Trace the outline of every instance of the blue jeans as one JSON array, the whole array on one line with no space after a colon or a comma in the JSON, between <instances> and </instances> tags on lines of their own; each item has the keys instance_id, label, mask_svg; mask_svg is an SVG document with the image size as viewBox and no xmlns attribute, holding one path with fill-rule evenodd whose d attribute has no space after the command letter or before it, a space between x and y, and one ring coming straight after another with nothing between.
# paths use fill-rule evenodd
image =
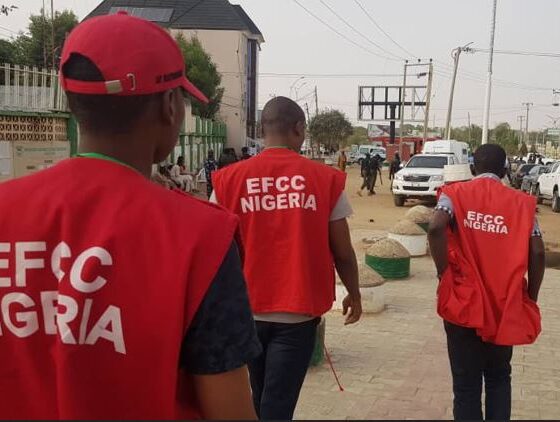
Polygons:
<instances>
[{"instance_id":1,"label":"blue jeans","mask_svg":"<svg viewBox=\"0 0 560 422\"><path fill-rule=\"evenodd\" d=\"M474 329L461 327L444 321L447 338L449 356L453 380L454 404L454 420L482 420L483 416L481 399L483 380L486 394L485 406L486 420L509 420L511 415L511 361L513 348L509 346L500 346L483 342Z\"/></svg>"},{"instance_id":2,"label":"blue jeans","mask_svg":"<svg viewBox=\"0 0 560 422\"><path fill-rule=\"evenodd\" d=\"M319 318L306 322L294 324L266 322L256 321L258 336L263 348L263 353L256 359L249 363L249 369L255 409L259 419L268 420L291 420L298 401L299 395L311 358L315 343L317 326L320 320Z\"/></svg>"}]
</instances>

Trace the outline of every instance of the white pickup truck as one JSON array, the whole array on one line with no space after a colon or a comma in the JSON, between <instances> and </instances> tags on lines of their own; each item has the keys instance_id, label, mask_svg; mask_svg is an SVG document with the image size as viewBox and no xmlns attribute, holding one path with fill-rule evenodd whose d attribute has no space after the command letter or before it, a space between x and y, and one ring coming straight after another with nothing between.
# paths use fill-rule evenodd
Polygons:
<instances>
[{"instance_id":1,"label":"white pickup truck","mask_svg":"<svg viewBox=\"0 0 560 422\"><path fill-rule=\"evenodd\" d=\"M395 176L392 187L393 198L396 206L402 207L407 199L436 199L437 191L444 183L444 166L457 164L454 156L445 154L420 154L412 157L400 171Z\"/></svg>"},{"instance_id":2,"label":"white pickup truck","mask_svg":"<svg viewBox=\"0 0 560 422\"><path fill-rule=\"evenodd\" d=\"M539 178L536 190L536 195L540 204L544 198L552 200L552 211L558 213L560 212L560 162L556 162L552 167L550 172L542 174Z\"/></svg>"}]
</instances>

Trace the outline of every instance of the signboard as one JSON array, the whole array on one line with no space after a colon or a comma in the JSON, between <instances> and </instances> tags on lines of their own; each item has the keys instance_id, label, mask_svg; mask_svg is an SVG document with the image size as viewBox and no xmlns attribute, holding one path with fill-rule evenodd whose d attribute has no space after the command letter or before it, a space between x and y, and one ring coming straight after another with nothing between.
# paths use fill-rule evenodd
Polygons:
<instances>
[{"instance_id":1,"label":"signboard","mask_svg":"<svg viewBox=\"0 0 560 422\"><path fill-rule=\"evenodd\" d=\"M0 142L0 181L25 176L50 167L62 160L70 157L70 146L69 142L33 142L20 141L16 142Z\"/></svg>"}]
</instances>

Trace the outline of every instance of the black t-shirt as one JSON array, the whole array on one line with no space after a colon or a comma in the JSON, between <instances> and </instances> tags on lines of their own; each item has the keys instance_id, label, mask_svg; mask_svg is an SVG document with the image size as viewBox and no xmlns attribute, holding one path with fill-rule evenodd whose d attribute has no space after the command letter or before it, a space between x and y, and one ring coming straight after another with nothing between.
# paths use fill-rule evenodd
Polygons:
<instances>
[{"instance_id":1,"label":"black t-shirt","mask_svg":"<svg viewBox=\"0 0 560 422\"><path fill-rule=\"evenodd\" d=\"M255 358L263 351L257 336L255 324L251 310L237 246L234 242L227 253L217 274L211 284L187 332L183 341L179 365L192 375L207 375L223 373L240 368Z\"/></svg>"}]
</instances>

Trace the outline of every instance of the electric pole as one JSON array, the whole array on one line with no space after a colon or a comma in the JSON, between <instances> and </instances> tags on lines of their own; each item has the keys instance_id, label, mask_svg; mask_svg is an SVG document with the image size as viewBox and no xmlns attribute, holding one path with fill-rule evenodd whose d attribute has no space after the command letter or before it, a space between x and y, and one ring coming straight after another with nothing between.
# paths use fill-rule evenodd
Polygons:
<instances>
[{"instance_id":1,"label":"electric pole","mask_svg":"<svg viewBox=\"0 0 560 422\"><path fill-rule=\"evenodd\" d=\"M458 47L452 51L452 56L454 60L454 66L453 75L451 83L450 95L447 116L445 133L446 139L451 139L451 122L454 93L459 63L459 59L462 52L469 52L470 50L469 46L472 42L462 47Z\"/></svg>"},{"instance_id":2,"label":"electric pole","mask_svg":"<svg viewBox=\"0 0 560 422\"><path fill-rule=\"evenodd\" d=\"M469 136L469 145L471 144L472 138L472 129L470 116L470 112L468 112L468 116Z\"/></svg>"},{"instance_id":3,"label":"electric pole","mask_svg":"<svg viewBox=\"0 0 560 422\"><path fill-rule=\"evenodd\" d=\"M482 144L488 143L488 135L490 112L491 91L492 87L493 58L494 50L495 33L496 23L497 0L493 0L493 4L492 19L491 24L490 49L487 80L485 100L484 111L483 125L482 138Z\"/></svg>"},{"instance_id":4,"label":"electric pole","mask_svg":"<svg viewBox=\"0 0 560 422\"><path fill-rule=\"evenodd\" d=\"M55 48L55 30L54 26L55 22L54 9L54 0L51 0L51 27L52 25L51 32L52 52L52 68L54 69L56 68L55 53L56 49Z\"/></svg>"},{"instance_id":5,"label":"electric pole","mask_svg":"<svg viewBox=\"0 0 560 422\"><path fill-rule=\"evenodd\" d=\"M307 102L306 101L305 105L307 117L307 122L309 125L310 120L309 107Z\"/></svg>"},{"instance_id":6,"label":"electric pole","mask_svg":"<svg viewBox=\"0 0 560 422\"><path fill-rule=\"evenodd\" d=\"M315 97L316 113L316 117L319 113L318 104L318 95L317 86L315 86Z\"/></svg>"},{"instance_id":7,"label":"electric pole","mask_svg":"<svg viewBox=\"0 0 560 422\"><path fill-rule=\"evenodd\" d=\"M518 121L520 122L519 139L519 148L520 150L523 143L523 123L525 119L525 116L520 115L519 117L518 115Z\"/></svg>"},{"instance_id":8,"label":"electric pole","mask_svg":"<svg viewBox=\"0 0 560 422\"><path fill-rule=\"evenodd\" d=\"M533 106L533 103L526 102L528 103L522 103L523 106L526 106L526 110L525 128L525 132L524 141L528 146L529 140L529 134L528 130L529 114L530 107Z\"/></svg>"}]
</instances>

